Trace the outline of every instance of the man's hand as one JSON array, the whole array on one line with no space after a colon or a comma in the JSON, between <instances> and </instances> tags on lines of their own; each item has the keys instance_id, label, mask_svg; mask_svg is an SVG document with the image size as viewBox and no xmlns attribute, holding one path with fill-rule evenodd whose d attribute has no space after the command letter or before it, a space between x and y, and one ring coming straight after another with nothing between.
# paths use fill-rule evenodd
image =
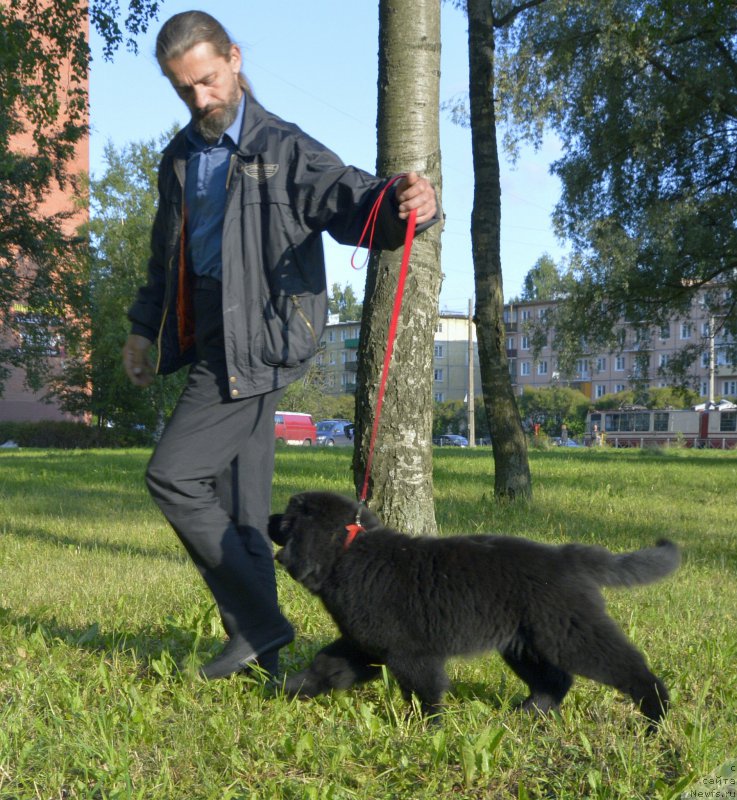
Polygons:
<instances>
[{"instance_id":1,"label":"man's hand","mask_svg":"<svg viewBox=\"0 0 737 800\"><path fill-rule=\"evenodd\" d=\"M406 221L412 209L417 209L417 224L420 225L433 219L437 211L437 203L434 189L429 181L414 172L410 172L399 180L396 186L396 198L399 205L399 218Z\"/></svg>"},{"instance_id":2,"label":"man's hand","mask_svg":"<svg viewBox=\"0 0 737 800\"><path fill-rule=\"evenodd\" d=\"M148 338L130 333L123 349L123 362L126 373L133 384L142 387L146 387L152 383L154 376L154 370L148 356L152 343Z\"/></svg>"}]
</instances>

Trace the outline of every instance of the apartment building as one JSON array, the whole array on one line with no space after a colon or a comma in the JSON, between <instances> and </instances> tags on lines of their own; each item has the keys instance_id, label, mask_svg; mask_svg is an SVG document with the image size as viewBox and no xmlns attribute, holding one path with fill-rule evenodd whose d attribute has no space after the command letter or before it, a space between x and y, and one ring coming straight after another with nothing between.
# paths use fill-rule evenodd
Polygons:
<instances>
[{"instance_id":1,"label":"apartment building","mask_svg":"<svg viewBox=\"0 0 737 800\"><path fill-rule=\"evenodd\" d=\"M629 389L643 381L653 388L663 388L671 384L661 371L675 355L687 345L703 346L703 353L688 377L690 385L704 398L737 397L737 364L731 363L727 350L728 340L717 332L712 336L713 321L699 303L694 303L691 316L684 319L674 319L661 328L651 331L647 340L638 339L634 330L624 327L622 350L587 354L579 359L573 374L565 375L560 372L557 356L550 342L536 352L533 347L532 332L534 325L542 320L553 305L549 302L525 302L506 306L504 314L510 372L516 394L522 394L527 386L538 388L558 383L580 390L592 400Z\"/></svg>"},{"instance_id":2,"label":"apartment building","mask_svg":"<svg viewBox=\"0 0 737 800\"><path fill-rule=\"evenodd\" d=\"M440 313L434 337L433 374L433 394L436 402L467 399L469 389L469 352L471 351L474 365L473 380L473 392L477 395L481 393L481 387L475 327L463 314ZM339 322L336 315L330 317L321 344L321 349L316 358L317 365L322 369L327 391L334 394L355 392L360 321ZM471 346L469 349L469 327L471 338Z\"/></svg>"},{"instance_id":3,"label":"apartment building","mask_svg":"<svg viewBox=\"0 0 737 800\"><path fill-rule=\"evenodd\" d=\"M555 385L562 385L577 389L593 400L629 389L644 381L654 388L668 387L670 383L660 370L686 345L704 345L704 352L689 377L690 384L705 399L724 397L737 398L737 364L730 362L726 346L731 343L717 332L712 336L712 322L700 304L694 304L694 311L690 318L675 320L652 332L647 342L637 339L634 330L626 330L621 351L586 354L579 359L573 374L564 376L560 371L557 355L550 343L534 351L532 329L551 310L552 302L533 301L506 305L504 313L510 374L515 393L520 396L527 387L538 388ZM436 402L467 400L470 384L469 351L473 359L472 389L475 396L482 394L475 326L465 314L441 312L434 338L433 369L433 393ZM355 392L360 321L340 322L333 316L328 323L317 362L323 368L328 392L334 393Z\"/></svg>"}]
</instances>

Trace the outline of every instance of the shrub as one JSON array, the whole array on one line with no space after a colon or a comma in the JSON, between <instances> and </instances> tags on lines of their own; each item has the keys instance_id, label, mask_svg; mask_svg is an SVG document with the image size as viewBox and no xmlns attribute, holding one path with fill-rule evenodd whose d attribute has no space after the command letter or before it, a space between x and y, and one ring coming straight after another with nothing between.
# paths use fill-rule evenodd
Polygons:
<instances>
[{"instance_id":1,"label":"shrub","mask_svg":"<svg viewBox=\"0 0 737 800\"><path fill-rule=\"evenodd\" d=\"M116 428L102 428L78 422L52 421L38 422L0 422L0 444L11 441L22 447L72 449L82 449L103 447L108 448L146 446L152 443L152 436L148 431Z\"/></svg>"}]
</instances>

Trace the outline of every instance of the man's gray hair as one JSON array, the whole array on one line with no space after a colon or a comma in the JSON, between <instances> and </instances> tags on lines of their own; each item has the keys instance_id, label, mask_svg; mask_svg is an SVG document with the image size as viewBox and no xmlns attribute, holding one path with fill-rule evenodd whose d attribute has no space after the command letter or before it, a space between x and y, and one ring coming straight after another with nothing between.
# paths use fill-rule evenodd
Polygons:
<instances>
[{"instance_id":1,"label":"man's gray hair","mask_svg":"<svg viewBox=\"0 0 737 800\"><path fill-rule=\"evenodd\" d=\"M171 60L179 58L196 45L202 43L209 43L217 55L229 60L234 42L229 34L219 21L204 11L191 10L174 15L164 23L157 37L155 55L162 71L166 72L165 65ZM240 87L250 93L250 86L242 72L239 76Z\"/></svg>"}]
</instances>

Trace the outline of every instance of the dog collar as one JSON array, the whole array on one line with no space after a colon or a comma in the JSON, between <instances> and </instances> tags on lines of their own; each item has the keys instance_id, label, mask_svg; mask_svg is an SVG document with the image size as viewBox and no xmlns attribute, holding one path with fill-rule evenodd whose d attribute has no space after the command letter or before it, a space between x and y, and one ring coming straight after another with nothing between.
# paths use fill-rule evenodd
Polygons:
<instances>
[{"instance_id":1,"label":"dog collar","mask_svg":"<svg viewBox=\"0 0 737 800\"><path fill-rule=\"evenodd\" d=\"M365 531L365 529L360 523L356 522L345 526L345 528L348 534L344 542L344 549L348 549L358 534Z\"/></svg>"}]
</instances>

